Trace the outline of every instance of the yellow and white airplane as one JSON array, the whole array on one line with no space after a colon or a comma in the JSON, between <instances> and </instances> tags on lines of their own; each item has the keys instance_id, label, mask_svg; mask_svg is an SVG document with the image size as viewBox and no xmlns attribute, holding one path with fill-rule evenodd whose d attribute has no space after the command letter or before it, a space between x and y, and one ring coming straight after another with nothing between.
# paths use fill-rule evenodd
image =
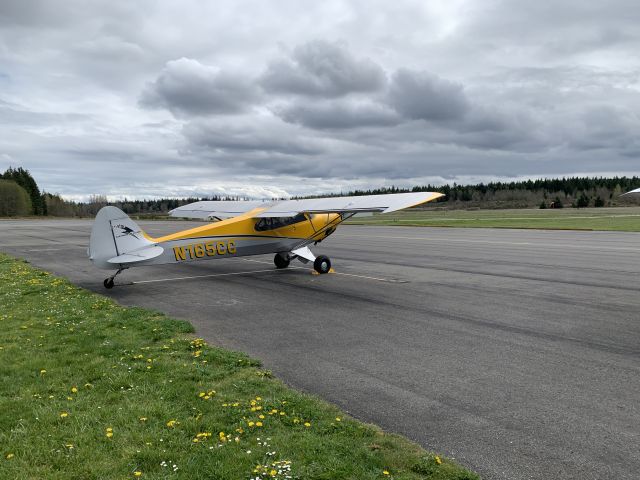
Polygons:
<instances>
[{"instance_id":1,"label":"yellow and white airplane","mask_svg":"<svg viewBox=\"0 0 640 480\"><path fill-rule=\"evenodd\" d=\"M98 267L104 269L117 269L116 273L104 280L104 286L109 289L113 287L115 277L127 268L150 265L178 263L200 260L275 253L274 261L276 268L286 268L292 259L297 258L304 263L313 262L314 269L321 275L331 270L331 260L325 255L314 256L308 246L320 242L334 232L339 224L359 213L387 213L426 203L444 195L434 192L421 192L381 195L320 198L271 202L251 201L200 201L171 210L170 215L175 217L211 220L215 222L153 239L148 235L120 209L112 206L103 207L98 213L92 228L88 253L90 260Z\"/></svg>"}]
</instances>

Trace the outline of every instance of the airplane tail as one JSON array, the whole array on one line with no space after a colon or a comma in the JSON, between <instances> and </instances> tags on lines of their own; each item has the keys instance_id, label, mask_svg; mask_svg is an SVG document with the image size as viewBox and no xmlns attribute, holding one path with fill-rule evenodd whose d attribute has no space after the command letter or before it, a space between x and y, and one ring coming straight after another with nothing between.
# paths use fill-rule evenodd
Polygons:
<instances>
[{"instance_id":1,"label":"airplane tail","mask_svg":"<svg viewBox=\"0 0 640 480\"><path fill-rule=\"evenodd\" d=\"M163 248L159 246L149 237L144 233L142 229L121 210L112 206L105 206L97 214L92 228L88 253L90 259L97 267L105 269L122 268L128 264L137 263L157 257L163 253Z\"/></svg>"}]
</instances>

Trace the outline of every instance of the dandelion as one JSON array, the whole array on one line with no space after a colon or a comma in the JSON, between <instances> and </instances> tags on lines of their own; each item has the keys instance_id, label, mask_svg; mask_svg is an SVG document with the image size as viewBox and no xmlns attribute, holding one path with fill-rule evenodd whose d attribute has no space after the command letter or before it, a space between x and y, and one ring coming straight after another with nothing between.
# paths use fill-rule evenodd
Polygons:
<instances>
[{"instance_id":1,"label":"dandelion","mask_svg":"<svg viewBox=\"0 0 640 480\"><path fill-rule=\"evenodd\" d=\"M166 426L170 428L174 428L175 426L180 424L181 423L174 419L170 420L166 423Z\"/></svg>"},{"instance_id":2,"label":"dandelion","mask_svg":"<svg viewBox=\"0 0 640 480\"><path fill-rule=\"evenodd\" d=\"M441 458L437 455L435 456L435 460L438 465L442 464L442 462Z\"/></svg>"},{"instance_id":3,"label":"dandelion","mask_svg":"<svg viewBox=\"0 0 640 480\"><path fill-rule=\"evenodd\" d=\"M68 413L66 412L62 412L59 414L60 418L66 418L68 417Z\"/></svg>"},{"instance_id":4,"label":"dandelion","mask_svg":"<svg viewBox=\"0 0 640 480\"><path fill-rule=\"evenodd\" d=\"M311 426L311 423L307 422L306 423L305 421L304 426L308 428Z\"/></svg>"},{"instance_id":5,"label":"dandelion","mask_svg":"<svg viewBox=\"0 0 640 480\"><path fill-rule=\"evenodd\" d=\"M140 416L139 421L144 422L145 422L147 421L147 417L141 417Z\"/></svg>"},{"instance_id":6,"label":"dandelion","mask_svg":"<svg viewBox=\"0 0 640 480\"><path fill-rule=\"evenodd\" d=\"M43 369L40 370L40 375L43 375L47 373L47 370Z\"/></svg>"},{"instance_id":7,"label":"dandelion","mask_svg":"<svg viewBox=\"0 0 640 480\"><path fill-rule=\"evenodd\" d=\"M72 444L66 444L65 447L71 450L72 449L74 448L74 445Z\"/></svg>"},{"instance_id":8,"label":"dandelion","mask_svg":"<svg viewBox=\"0 0 640 480\"><path fill-rule=\"evenodd\" d=\"M391 474L390 473L388 470L383 470L383 474L387 476Z\"/></svg>"},{"instance_id":9,"label":"dandelion","mask_svg":"<svg viewBox=\"0 0 640 480\"><path fill-rule=\"evenodd\" d=\"M111 427L107 427L109 428L106 428L106 437L108 438L112 438L113 436L113 429Z\"/></svg>"},{"instance_id":10,"label":"dandelion","mask_svg":"<svg viewBox=\"0 0 640 480\"><path fill-rule=\"evenodd\" d=\"M134 473L133 473L135 477L139 477L142 476L142 472L140 471L134 471Z\"/></svg>"},{"instance_id":11,"label":"dandelion","mask_svg":"<svg viewBox=\"0 0 640 480\"><path fill-rule=\"evenodd\" d=\"M6 456L6 458L7 460L12 459L15 455L12 453L8 453Z\"/></svg>"},{"instance_id":12,"label":"dandelion","mask_svg":"<svg viewBox=\"0 0 640 480\"><path fill-rule=\"evenodd\" d=\"M71 389L72 394L73 393L77 393L78 392L78 388L75 386L74 385Z\"/></svg>"},{"instance_id":13,"label":"dandelion","mask_svg":"<svg viewBox=\"0 0 640 480\"><path fill-rule=\"evenodd\" d=\"M263 423L259 421L257 423L256 421L256 426L258 427L262 427L263 425Z\"/></svg>"},{"instance_id":14,"label":"dandelion","mask_svg":"<svg viewBox=\"0 0 640 480\"><path fill-rule=\"evenodd\" d=\"M335 419L337 422L341 422L341 418L340 417L336 417Z\"/></svg>"}]
</instances>

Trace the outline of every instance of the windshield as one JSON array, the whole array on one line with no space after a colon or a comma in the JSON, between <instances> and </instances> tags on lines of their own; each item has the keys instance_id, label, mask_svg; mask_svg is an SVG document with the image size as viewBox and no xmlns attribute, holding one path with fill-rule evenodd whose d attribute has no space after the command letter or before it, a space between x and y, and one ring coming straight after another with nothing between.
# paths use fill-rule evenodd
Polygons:
<instances>
[{"instance_id":1,"label":"windshield","mask_svg":"<svg viewBox=\"0 0 640 480\"><path fill-rule=\"evenodd\" d=\"M303 213L300 213L295 216L291 217L273 217L261 218L255 225L255 231L266 231L275 229L290 225L304 221L306 218Z\"/></svg>"}]
</instances>

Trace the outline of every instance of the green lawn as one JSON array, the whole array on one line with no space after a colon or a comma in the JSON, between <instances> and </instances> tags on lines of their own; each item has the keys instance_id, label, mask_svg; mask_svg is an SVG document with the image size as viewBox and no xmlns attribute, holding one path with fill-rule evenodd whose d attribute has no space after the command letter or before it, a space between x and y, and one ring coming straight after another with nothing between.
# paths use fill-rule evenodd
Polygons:
<instances>
[{"instance_id":1,"label":"green lawn","mask_svg":"<svg viewBox=\"0 0 640 480\"><path fill-rule=\"evenodd\" d=\"M425 210L415 209L389 214L366 217L358 217L347 222L352 224L456 227L519 228L554 229L631 231L640 231L640 207L626 207L622 208L599 208L577 209L569 208L552 210L528 209L488 210Z\"/></svg>"},{"instance_id":2,"label":"green lawn","mask_svg":"<svg viewBox=\"0 0 640 480\"><path fill-rule=\"evenodd\" d=\"M281 479L474 479L478 477L441 456L430 453L401 437L381 432L378 428L352 419L332 405L286 387L244 354L216 348L193 336L191 324L149 310L122 307L107 298L76 287L66 281L0 253L0 479L108 479L112 478L187 479L241 479L258 478Z\"/></svg>"}]
</instances>

